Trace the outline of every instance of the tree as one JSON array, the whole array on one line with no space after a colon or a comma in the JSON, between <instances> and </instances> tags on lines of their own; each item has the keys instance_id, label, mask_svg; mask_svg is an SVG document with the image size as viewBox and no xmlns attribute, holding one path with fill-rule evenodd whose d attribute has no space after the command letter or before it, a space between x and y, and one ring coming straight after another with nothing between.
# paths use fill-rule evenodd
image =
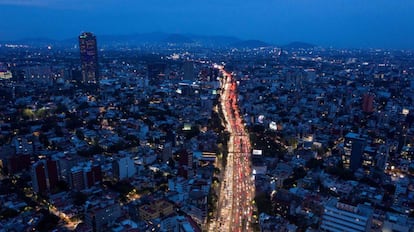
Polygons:
<instances>
[{"instance_id":1,"label":"tree","mask_svg":"<svg viewBox=\"0 0 414 232\"><path fill-rule=\"evenodd\" d=\"M24 109L22 113L22 117L27 120L29 119L33 119L34 118L34 114L32 110L27 108L25 109Z\"/></svg>"},{"instance_id":2,"label":"tree","mask_svg":"<svg viewBox=\"0 0 414 232\"><path fill-rule=\"evenodd\" d=\"M59 221L59 217L55 216L55 215L50 213L46 211L46 212L42 213L44 214L44 216L39 223L38 223L36 227L36 231L42 231L40 232L46 231L44 232L49 231L55 228L56 228L57 225Z\"/></svg>"},{"instance_id":3,"label":"tree","mask_svg":"<svg viewBox=\"0 0 414 232\"><path fill-rule=\"evenodd\" d=\"M59 126L57 126L54 128L56 136L61 137L63 136L63 132L61 127Z\"/></svg>"},{"instance_id":4,"label":"tree","mask_svg":"<svg viewBox=\"0 0 414 232\"><path fill-rule=\"evenodd\" d=\"M78 139L83 140L84 140L85 137L83 132L81 130L77 129L75 133L78 138Z\"/></svg>"},{"instance_id":5,"label":"tree","mask_svg":"<svg viewBox=\"0 0 414 232\"><path fill-rule=\"evenodd\" d=\"M62 180L59 180L57 184L56 191L57 192L69 191L70 188L69 187L68 183Z\"/></svg>"},{"instance_id":6,"label":"tree","mask_svg":"<svg viewBox=\"0 0 414 232\"><path fill-rule=\"evenodd\" d=\"M79 110L81 110L85 109L89 107L89 104L86 102L82 102L78 107Z\"/></svg>"},{"instance_id":7,"label":"tree","mask_svg":"<svg viewBox=\"0 0 414 232\"><path fill-rule=\"evenodd\" d=\"M39 136L39 142L41 143L46 147L48 147L50 144L48 139L46 135L47 134L41 133Z\"/></svg>"},{"instance_id":8,"label":"tree","mask_svg":"<svg viewBox=\"0 0 414 232\"><path fill-rule=\"evenodd\" d=\"M85 194L81 192L75 192L72 196L73 202L75 205L80 206L84 205L88 198L89 197Z\"/></svg>"},{"instance_id":9,"label":"tree","mask_svg":"<svg viewBox=\"0 0 414 232\"><path fill-rule=\"evenodd\" d=\"M41 127L41 129L43 132L47 132L53 128L57 125L56 122L57 121L51 120L45 120Z\"/></svg>"},{"instance_id":10,"label":"tree","mask_svg":"<svg viewBox=\"0 0 414 232\"><path fill-rule=\"evenodd\" d=\"M68 118L66 122L66 127L69 129L73 130L82 126L83 124L83 123L80 117L79 117L74 114L70 114L69 116L68 114Z\"/></svg>"},{"instance_id":11,"label":"tree","mask_svg":"<svg viewBox=\"0 0 414 232\"><path fill-rule=\"evenodd\" d=\"M59 103L58 102L57 107L55 111L56 114L65 113L69 110L68 109L67 106L61 103Z\"/></svg>"},{"instance_id":12,"label":"tree","mask_svg":"<svg viewBox=\"0 0 414 232\"><path fill-rule=\"evenodd\" d=\"M214 168L214 174L219 175L221 171L220 170L219 168L215 167Z\"/></svg>"},{"instance_id":13,"label":"tree","mask_svg":"<svg viewBox=\"0 0 414 232\"><path fill-rule=\"evenodd\" d=\"M173 158L171 156L168 160L168 165L172 170L175 166L175 162Z\"/></svg>"},{"instance_id":14,"label":"tree","mask_svg":"<svg viewBox=\"0 0 414 232\"><path fill-rule=\"evenodd\" d=\"M35 112L35 116L38 118L43 118L47 116L49 112L48 111L46 108L41 108L39 109Z\"/></svg>"},{"instance_id":15,"label":"tree","mask_svg":"<svg viewBox=\"0 0 414 232\"><path fill-rule=\"evenodd\" d=\"M2 211L1 209L0 215L0 219L7 219L17 217L15 216L19 215L19 212L13 209L5 207Z\"/></svg>"},{"instance_id":16,"label":"tree","mask_svg":"<svg viewBox=\"0 0 414 232\"><path fill-rule=\"evenodd\" d=\"M413 167L409 167L408 170L408 172L412 175L414 175L414 168Z\"/></svg>"},{"instance_id":17,"label":"tree","mask_svg":"<svg viewBox=\"0 0 414 232\"><path fill-rule=\"evenodd\" d=\"M394 195L396 188L396 186L392 184L385 184L384 186L383 184L384 192L391 195Z\"/></svg>"},{"instance_id":18,"label":"tree","mask_svg":"<svg viewBox=\"0 0 414 232\"><path fill-rule=\"evenodd\" d=\"M354 180L355 178L353 171L352 171L349 169L345 169L343 166L342 162L339 162L336 167L330 167L326 168L326 172L333 175L337 176L341 179L346 180Z\"/></svg>"},{"instance_id":19,"label":"tree","mask_svg":"<svg viewBox=\"0 0 414 232\"><path fill-rule=\"evenodd\" d=\"M298 167L294 169L293 178L296 180L301 179L305 177L307 173L303 167Z\"/></svg>"},{"instance_id":20,"label":"tree","mask_svg":"<svg viewBox=\"0 0 414 232\"><path fill-rule=\"evenodd\" d=\"M218 182L216 183L220 183L220 180L216 177L214 176L212 179L213 183Z\"/></svg>"},{"instance_id":21,"label":"tree","mask_svg":"<svg viewBox=\"0 0 414 232\"><path fill-rule=\"evenodd\" d=\"M309 169L322 168L323 166L323 160L321 159L317 160L319 159L312 158L311 159L307 161L305 166Z\"/></svg>"},{"instance_id":22,"label":"tree","mask_svg":"<svg viewBox=\"0 0 414 232\"><path fill-rule=\"evenodd\" d=\"M261 194L256 195L255 200L258 210L259 213L265 213L269 215L273 215L274 214L272 208L272 203L268 194L264 193L259 193Z\"/></svg>"}]
</instances>

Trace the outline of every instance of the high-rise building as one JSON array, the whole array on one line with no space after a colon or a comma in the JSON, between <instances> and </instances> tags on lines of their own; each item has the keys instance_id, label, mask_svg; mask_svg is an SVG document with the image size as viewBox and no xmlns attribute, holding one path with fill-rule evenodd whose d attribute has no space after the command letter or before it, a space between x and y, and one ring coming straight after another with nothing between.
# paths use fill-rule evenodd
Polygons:
<instances>
[{"instance_id":1,"label":"high-rise building","mask_svg":"<svg viewBox=\"0 0 414 232\"><path fill-rule=\"evenodd\" d=\"M95 185L101 182L102 180L102 173L100 165L96 164L92 164L92 162L86 162L82 163L79 163L78 166L72 167L70 170L69 177L69 181L70 187L74 190L78 190L78 191L90 188Z\"/></svg>"},{"instance_id":2,"label":"high-rise building","mask_svg":"<svg viewBox=\"0 0 414 232\"><path fill-rule=\"evenodd\" d=\"M377 151L375 147L367 146L366 145L363 152L362 161L362 167L365 172L365 173L369 174L372 168L375 167L376 162L375 158L377 153Z\"/></svg>"},{"instance_id":3,"label":"high-rise building","mask_svg":"<svg viewBox=\"0 0 414 232\"><path fill-rule=\"evenodd\" d=\"M349 132L345 137L344 146L344 153L342 157L343 164L345 168L350 169L354 171L362 167L363 161L363 157L366 144L366 140L359 135L359 134Z\"/></svg>"},{"instance_id":4,"label":"high-rise building","mask_svg":"<svg viewBox=\"0 0 414 232\"><path fill-rule=\"evenodd\" d=\"M28 170L31 166L31 159L34 154L33 142L28 139L24 137L13 137L10 148L5 149L8 151L0 151L1 158L3 162L2 166L7 168L7 173L13 175L19 173L25 170Z\"/></svg>"},{"instance_id":5,"label":"high-rise building","mask_svg":"<svg viewBox=\"0 0 414 232\"><path fill-rule=\"evenodd\" d=\"M70 169L69 181L70 181L69 183L72 190L76 190L79 191L85 189L84 179L84 175L83 170L81 167L74 167Z\"/></svg>"},{"instance_id":6,"label":"high-rise building","mask_svg":"<svg viewBox=\"0 0 414 232\"><path fill-rule=\"evenodd\" d=\"M151 86L155 86L160 84L164 81L166 72L166 63L156 62L154 63L149 63L147 67L147 73L149 81L149 83Z\"/></svg>"},{"instance_id":7,"label":"high-rise building","mask_svg":"<svg viewBox=\"0 0 414 232\"><path fill-rule=\"evenodd\" d=\"M33 187L33 191L41 193L51 192L57 187L59 179L58 173L58 162L54 160L40 160L32 165L32 170L31 175Z\"/></svg>"},{"instance_id":8,"label":"high-rise building","mask_svg":"<svg viewBox=\"0 0 414 232\"><path fill-rule=\"evenodd\" d=\"M114 178L118 180L123 180L127 178L130 178L136 174L136 168L134 162L134 160L130 157L126 156L128 157L122 157L118 159L113 162L113 170Z\"/></svg>"},{"instance_id":9,"label":"high-rise building","mask_svg":"<svg viewBox=\"0 0 414 232\"><path fill-rule=\"evenodd\" d=\"M7 172L12 175L19 173L30 168L30 165L31 159L29 154L12 154L14 155L9 155L5 157L5 161L3 165L7 167Z\"/></svg>"},{"instance_id":10,"label":"high-rise building","mask_svg":"<svg viewBox=\"0 0 414 232\"><path fill-rule=\"evenodd\" d=\"M107 231L111 231L111 225L113 225L114 221L119 218L122 214L121 208L119 204L112 199L107 199L105 198L95 202L91 202L88 209L85 213L85 223L92 228L92 231L97 232Z\"/></svg>"},{"instance_id":11,"label":"high-rise building","mask_svg":"<svg viewBox=\"0 0 414 232\"><path fill-rule=\"evenodd\" d=\"M373 95L369 93L365 94L364 94L363 98L362 107L363 112L368 113L372 113L374 109L373 105L374 99L374 95Z\"/></svg>"},{"instance_id":12,"label":"high-rise building","mask_svg":"<svg viewBox=\"0 0 414 232\"><path fill-rule=\"evenodd\" d=\"M164 148L162 154L162 160L164 163L168 161L172 156L172 144L171 142L167 142L164 144Z\"/></svg>"},{"instance_id":13,"label":"high-rise building","mask_svg":"<svg viewBox=\"0 0 414 232\"><path fill-rule=\"evenodd\" d=\"M48 160L46 161L47 173L48 181L49 185L49 189L53 192L56 187L57 187L59 180L58 161L56 160Z\"/></svg>"},{"instance_id":14,"label":"high-rise building","mask_svg":"<svg viewBox=\"0 0 414 232\"><path fill-rule=\"evenodd\" d=\"M209 96L203 95L201 97L200 95L201 107L201 113L203 114L207 114L208 116L211 112L212 107L213 109L213 104L212 100L210 100Z\"/></svg>"},{"instance_id":15,"label":"high-rise building","mask_svg":"<svg viewBox=\"0 0 414 232\"><path fill-rule=\"evenodd\" d=\"M385 144L380 146L377 152L375 164L377 168L381 170L385 170L389 157L389 145L387 144Z\"/></svg>"},{"instance_id":16,"label":"high-rise building","mask_svg":"<svg viewBox=\"0 0 414 232\"><path fill-rule=\"evenodd\" d=\"M193 155L189 153L186 149L182 149L178 151L177 150L176 157L178 161L179 167L178 171L178 175L183 177L185 178L189 178L193 173Z\"/></svg>"},{"instance_id":17,"label":"high-rise building","mask_svg":"<svg viewBox=\"0 0 414 232\"><path fill-rule=\"evenodd\" d=\"M193 81L194 81L195 77L195 74L194 65L192 61L186 61L183 65L184 80Z\"/></svg>"},{"instance_id":18,"label":"high-rise building","mask_svg":"<svg viewBox=\"0 0 414 232\"><path fill-rule=\"evenodd\" d=\"M69 71L70 80L76 82L82 82L83 80L82 71L78 69L74 68Z\"/></svg>"},{"instance_id":19,"label":"high-rise building","mask_svg":"<svg viewBox=\"0 0 414 232\"><path fill-rule=\"evenodd\" d=\"M83 32L79 37L80 56L81 62L82 74L82 78L83 82L94 82L98 81L99 75L98 58L97 45L96 36L89 32Z\"/></svg>"},{"instance_id":20,"label":"high-rise building","mask_svg":"<svg viewBox=\"0 0 414 232\"><path fill-rule=\"evenodd\" d=\"M339 200L335 198L330 198L326 204L322 218L322 223L320 227L320 231L338 232L336 231L349 231L358 232L371 231L371 223L372 219L373 211L371 207L366 205L360 204L356 206L338 201Z\"/></svg>"},{"instance_id":21,"label":"high-rise building","mask_svg":"<svg viewBox=\"0 0 414 232\"><path fill-rule=\"evenodd\" d=\"M32 174L31 172L32 184L33 190L36 192L44 193L47 191L46 168L44 162L40 161L32 165Z\"/></svg>"}]
</instances>

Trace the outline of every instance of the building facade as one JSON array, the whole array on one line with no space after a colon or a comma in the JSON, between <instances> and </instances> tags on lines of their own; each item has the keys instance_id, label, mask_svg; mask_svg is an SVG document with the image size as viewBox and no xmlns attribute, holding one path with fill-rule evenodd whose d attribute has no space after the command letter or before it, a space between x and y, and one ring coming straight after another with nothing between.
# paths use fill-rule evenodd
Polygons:
<instances>
[{"instance_id":1,"label":"building facade","mask_svg":"<svg viewBox=\"0 0 414 232\"><path fill-rule=\"evenodd\" d=\"M363 161L363 157L366 144L366 140L359 135L360 134L353 133L349 133L345 136L344 147L344 153L342 157L343 165L346 169L350 169L354 171L362 167Z\"/></svg>"},{"instance_id":2,"label":"building facade","mask_svg":"<svg viewBox=\"0 0 414 232\"><path fill-rule=\"evenodd\" d=\"M111 226L117 218L118 219L122 214L120 205L113 200L105 202L103 201L95 205L91 205L85 214L85 223L92 228L92 231L97 232L101 232L110 230Z\"/></svg>"},{"instance_id":3,"label":"building facade","mask_svg":"<svg viewBox=\"0 0 414 232\"><path fill-rule=\"evenodd\" d=\"M80 57L81 61L82 79L83 82L95 82L99 80L98 54L96 36L89 32L83 32L79 37Z\"/></svg>"},{"instance_id":4,"label":"building facade","mask_svg":"<svg viewBox=\"0 0 414 232\"><path fill-rule=\"evenodd\" d=\"M183 75L183 80L194 81L195 77L194 63L191 61L186 61L183 65L183 71L184 77Z\"/></svg>"},{"instance_id":5,"label":"building facade","mask_svg":"<svg viewBox=\"0 0 414 232\"><path fill-rule=\"evenodd\" d=\"M34 191L40 193L53 192L53 190L57 187L59 179L58 162L54 160L40 160L32 165L31 175L33 188Z\"/></svg>"},{"instance_id":6,"label":"building facade","mask_svg":"<svg viewBox=\"0 0 414 232\"><path fill-rule=\"evenodd\" d=\"M360 204L356 206L349 204L341 202L337 198L332 198L328 200L325 206L321 224L320 229L322 231L337 232L341 231L356 232L361 232L370 231L371 227L373 211L372 208L366 205L362 205Z\"/></svg>"},{"instance_id":7,"label":"building facade","mask_svg":"<svg viewBox=\"0 0 414 232\"><path fill-rule=\"evenodd\" d=\"M372 113L374 110L374 95L369 93L363 95L362 108L363 112L368 113Z\"/></svg>"},{"instance_id":8,"label":"building facade","mask_svg":"<svg viewBox=\"0 0 414 232\"><path fill-rule=\"evenodd\" d=\"M134 162L134 160L130 157L121 157L113 162L113 174L115 179L119 180L123 180L129 178L130 178L136 174L136 168Z\"/></svg>"},{"instance_id":9,"label":"building facade","mask_svg":"<svg viewBox=\"0 0 414 232\"><path fill-rule=\"evenodd\" d=\"M94 164L91 163L93 162L86 162L78 164L78 166L73 167L70 169L69 178L69 182L71 189L79 191L81 190L88 189L102 181L102 173L100 165Z\"/></svg>"}]
</instances>

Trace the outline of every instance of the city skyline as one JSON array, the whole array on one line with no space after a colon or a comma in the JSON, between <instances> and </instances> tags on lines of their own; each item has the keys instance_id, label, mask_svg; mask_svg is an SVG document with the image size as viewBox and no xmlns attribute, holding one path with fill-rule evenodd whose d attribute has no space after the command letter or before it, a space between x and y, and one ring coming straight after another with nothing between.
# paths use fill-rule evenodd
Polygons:
<instances>
[{"instance_id":1,"label":"city skyline","mask_svg":"<svg viewBox=\"0 0 414 232\"><path fill-rule=\"evenodd\" d=\"M239 49L218 45L207 47L180 36L171 36L161 42L150 40L148 45L111 42L90 32L79 34L77 45L70 48L53 42L0 44L0 228L7 231L171 231L176 232L227 231L244 232L267 231L336 231L351 228L355 231L412 231L414 226L414 54L411 50L333 49L264 46L259 49ZM242 44L262 44L256 41L242 41Z\"/></svg>"},{"instance_id":2,"label":"city skyline","mask_svg":"<svg viewBox=\"0 0 414 232\"><path fill-rule=\"evenodd\" d=\"M109 0L103 1L89 1L85 3L81 1L50 1L43 0L29 1L23 0L17 1L1 0L0 4L3 9L3 17L8 19L0 23L3 29L0 33L1 40L16 40L24 38L36 38L67 39L79 34L84 31L91 31L98 35L110 35L159 32L186 34L237 36L243 39L258 39L276 45L281 45L296 41L301 41L327 47L413 49L414 47L410 39L414 36L414 28L409 25L414 19L410 12L414 7L414 3L400 0L394 1L346 1L340 0L328 1L320 0L309 2L303 0L293 1L278 1L262 0L258 2L237 2L232 0L203 2L189 1L154 1L150 3L126 0L121 3Z\"/></svg>"}]
</instances>

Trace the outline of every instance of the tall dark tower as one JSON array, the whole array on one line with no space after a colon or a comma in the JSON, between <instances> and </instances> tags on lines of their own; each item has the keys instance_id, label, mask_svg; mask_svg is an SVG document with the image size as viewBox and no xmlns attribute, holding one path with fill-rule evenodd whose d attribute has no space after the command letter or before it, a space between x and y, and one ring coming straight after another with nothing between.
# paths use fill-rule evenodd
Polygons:
<instances>
[{"instance_id":1,"label":"tall dark tower","mask_svg":"<svg viewBox=\"0 0 414 232\"><path fill-rule=\"evenodd\" d=\"M89 32L83 32L79 37L80 57L81 61L82 75L82 82L94 82L98 81L99 76L98 59L97 47L96 36Z\"/></svg>"},{"instance_id":2,"label":"tall dark tower","mask_svg":"<svg viewBox=\"0 0 414 232\"><path fill-rule=\"evenodd\" d=\"M194 63L191 61L187 61L183 64L183 68L184 78L182 79L190 81L194 81L195 77Z\"/></svg>"}]
</instances>

